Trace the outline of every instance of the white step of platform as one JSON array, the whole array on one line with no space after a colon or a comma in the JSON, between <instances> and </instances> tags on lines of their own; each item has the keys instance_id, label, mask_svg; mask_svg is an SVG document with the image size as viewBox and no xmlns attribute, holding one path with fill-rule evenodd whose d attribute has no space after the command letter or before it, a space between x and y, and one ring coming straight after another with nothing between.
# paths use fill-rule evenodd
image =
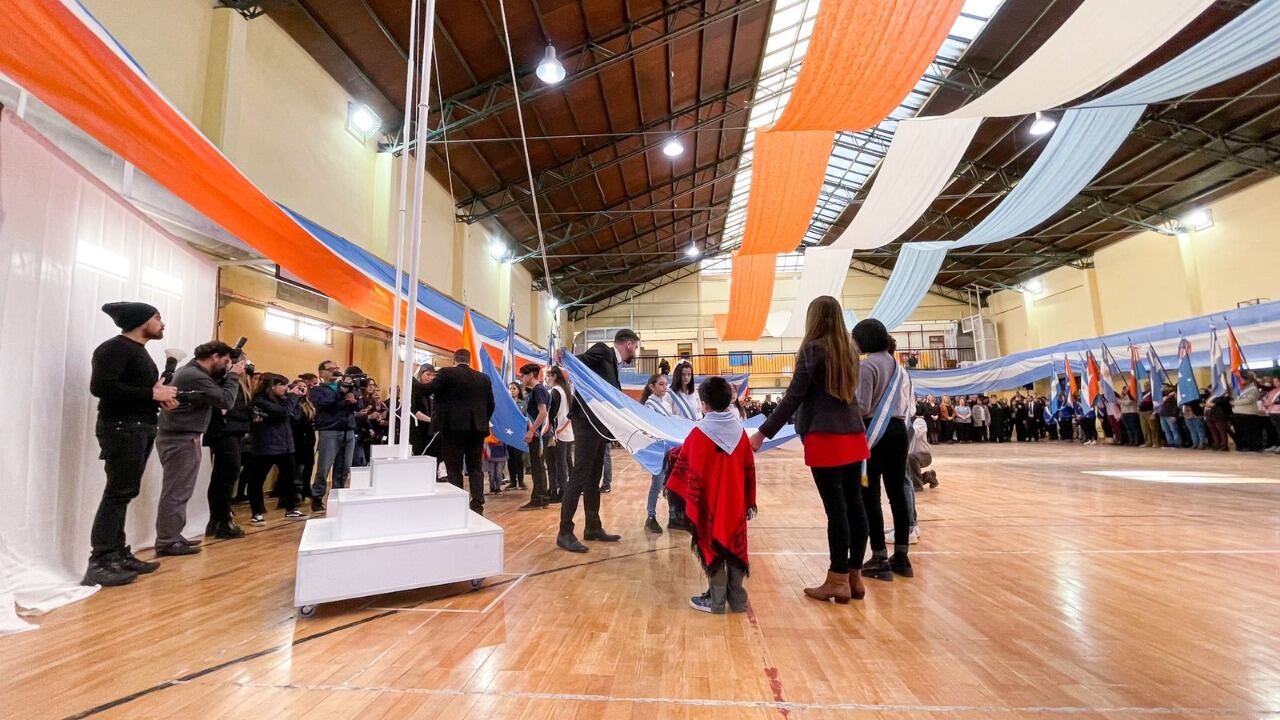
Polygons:
<instances>
[{"instance_id":1,"label":"white step of platform","mask_svg":"<svg viewBox=\"0 0 1280 720\"><path fill-rule=\"evenodd\" d=\"M436 480L437 460L429 456L417 456L404 459L396 458L386 458L373 460L371 466L371 484L375 493L382 495L401 495L419 493L435 493L437 484Z\"/></svg>"},{"instance_id":2,"label":"white step of platform","mask_svg":"<svg viewBox=\"0 0 1280 720\"><path fill-rule=\"evenodd\" d=\"M466 528L469 511L469 495L466 491L447 484L442 484L429 493L423 491L399 495L381 494L371 488L359 489L339 489L330 493L326 517L339 519L337 537L343 539L360 539Z\"/></svg>"},{"instance_id":3,"label":"white step of platform","mask_svg":"<svg viewBox=\"0 0 1280 720\"><path fill-rule=\"evenodd\" d=\"M341 540L337 538L337 520L333 518L311 519L306 524L298 552L294 606L303 607L321 603L483 578L502 574L504 535L501 527L474 513L469 513L465 529L392 536L361 540Z\"/></svg>"},{"instance_id":4,"label":"white step of platform","mask_svg":"<svg viewBox=\"0 0 1280 720\"><path fill-rule=\"evenodd\" d=\"M371 455L370 460L384 459L389 458L396 458L400 457L400 445L373 445L371 448Z\"/></svg>"},{"instance_id":5,"label":"white step of platform","mask_svg":"<svg viewBox=\"0 0 1280 720\"><path fill-rule=\"evenodd\" d=\"M350 471L349 487L355 489L366 489L371 487L371 468L367 467L353 467Z\"/></svg>"}]
</instances>

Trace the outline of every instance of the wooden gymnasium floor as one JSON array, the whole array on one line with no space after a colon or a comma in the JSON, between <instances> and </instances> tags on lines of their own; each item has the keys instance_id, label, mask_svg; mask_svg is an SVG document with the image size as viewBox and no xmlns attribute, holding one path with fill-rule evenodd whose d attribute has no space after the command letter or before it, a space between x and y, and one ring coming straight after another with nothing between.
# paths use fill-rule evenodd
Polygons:
<instances>
[{"instance_id":1,"label":"wooden gymnasium floor","mask_svg":"<svg viewBox=\"0 0 1280 720\"><path fill-rule=\"evenodd\" d=\"M291 605L294 551L301 526L276 520L239 541L210 543L199 557L164 560L162 570L128 588L107 590L43 619L41 630L0 641L0 716L8 718L469 718L754 718L1259 717L1280 712L1280 460L1271 456L1041 444L945 447L936 454L941 487L919 495L923 541L913 548L916 579L869 583L868 599L843 607L806 600L799 590L825 572L823 517L816 495L794 449L761 458L760 516L752 525L751 614L709 617L686 607L701 581L685 535L650 537L641 531L647 477L620 458L614 492L604 498L607 528L624 533L624 542L575 556L554 548L555 512L517 513L515 493L491 501L488 514L506 527L507 572L476 593L452 586L321 607L314 619L298 620ZM1084 471L1153 472L1135 477L1092 475Z\"/></svg>"}]
</instances>

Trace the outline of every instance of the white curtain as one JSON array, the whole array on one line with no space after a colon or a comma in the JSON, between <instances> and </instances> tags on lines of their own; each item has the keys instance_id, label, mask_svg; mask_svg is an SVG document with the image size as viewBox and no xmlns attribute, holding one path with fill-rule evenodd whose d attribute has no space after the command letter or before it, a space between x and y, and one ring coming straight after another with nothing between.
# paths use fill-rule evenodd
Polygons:
<instances>
[{"instance_id":1,"label":"white curtain","mask_svg":"<svg viewBox=\"0 0 1280 720\"><path fill-rule=\"evenodd\" d=\"M165 339L147 345L161 366L165 347L191 348L213 336L217 269L108 189L7 110L0 113L0 378L4 379L7 424L1 434L0 511L0 634L24 629L25 623L14 615L15 605L29 612L44 612L85 596L91 590L77 585L88 558L90 527L106 480L94 432L96 401L88 392L91 351L118 331L99 306L115 300L141 300L159 307L167 326ZM135 551L153 544L156 503L160 482L160 463L151 456L140 496L130 506L126 532ZM190 506L188 531L202 530L209 512L204 497L208 474L207 456L200 483Z\"/></svg>"}]
</instances>

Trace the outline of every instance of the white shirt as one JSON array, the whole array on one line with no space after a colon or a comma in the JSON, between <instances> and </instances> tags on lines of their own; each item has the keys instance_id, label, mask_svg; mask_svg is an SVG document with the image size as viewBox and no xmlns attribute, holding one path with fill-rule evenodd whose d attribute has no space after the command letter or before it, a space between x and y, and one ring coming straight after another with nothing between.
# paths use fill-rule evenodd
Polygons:
<instances>
[{"instance_id":1,"label":"white shirt","mask_svg":"<svg viewBox=\"0 0 1280 720\"><path fill-rule=\"evenodd\" d=\"M574 442L575 437L573 432L572 423L568 421L569 409L569 403L568 398L563 387L557 386L553 386L550 391L559 395L560 401L556 417L553 419L554 427L558 429L555 434L557 442Z\"/></svg>"}]
</instances>

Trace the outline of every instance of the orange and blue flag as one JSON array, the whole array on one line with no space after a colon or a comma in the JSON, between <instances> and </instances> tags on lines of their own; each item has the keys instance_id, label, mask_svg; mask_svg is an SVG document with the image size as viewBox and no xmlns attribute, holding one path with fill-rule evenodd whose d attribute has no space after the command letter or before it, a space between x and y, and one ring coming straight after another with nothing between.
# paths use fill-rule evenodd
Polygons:
<instances>
[{"instance_id":1,"label":"orange and blue flag","mask_svg":"<svg viewBox=\"0 0 1280 720\"><path fill-rule=\"evenodd\" d=\"M1227 328L1229 356L1229 372L1232 391L1237 394L1244 390L1243 369L1245 361L1242 351L1231 326L1228 323Z\"/></svg>"}]
</instances>

